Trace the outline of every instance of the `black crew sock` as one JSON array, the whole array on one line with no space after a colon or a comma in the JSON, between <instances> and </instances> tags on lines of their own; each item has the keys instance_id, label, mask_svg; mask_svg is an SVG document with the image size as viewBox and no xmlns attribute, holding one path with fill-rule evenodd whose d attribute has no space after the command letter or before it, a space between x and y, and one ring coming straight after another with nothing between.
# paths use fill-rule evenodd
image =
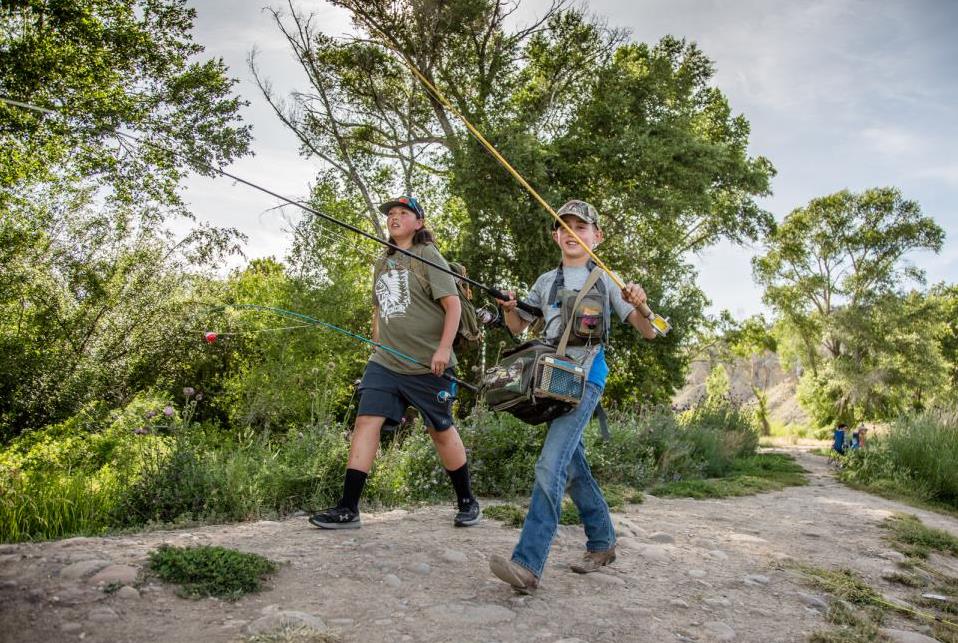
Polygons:
<instances>
[{"instance_id":1,"label":"black crew sock","mask_svg":"<svg viewBox=\"0 0 958 643\"><path fill-rule=\"evenodd\" d=\"M456 493L459 506L463 507L470 501L474 499L471 490L469 471L467 463L455 470L446 470L451 480L453 486Z\"/></svg>"},{"instance_id":2,"label":"black crew sock","mask_svg":"<svg viewBox=\"0 0 958 643\"><path fill-rule=\"evenodd\" d=\"M359 470L347 468L344 480L344 486L343 495L338 505L340 507L347 508L358 513L358 503L364 487L368 474Z\"/></svg>"}]
</instances>

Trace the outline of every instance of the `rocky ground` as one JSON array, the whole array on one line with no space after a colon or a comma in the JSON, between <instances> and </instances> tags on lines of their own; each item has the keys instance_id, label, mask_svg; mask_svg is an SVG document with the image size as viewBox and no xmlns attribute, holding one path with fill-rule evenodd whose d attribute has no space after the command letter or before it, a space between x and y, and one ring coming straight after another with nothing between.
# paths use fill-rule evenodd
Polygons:
<instances>
[{"instance_id":1,"label":"rocky ground","mask_svg":"<svg viewBox=\"0 0 958 643\"><path fill-rule=\"evenodd\" d=\"M0 546L0 641L242 641L289 626L309 625L337 641L589 641L804 641L815 630L828 629L822 615L828 600L780 562L788 559L824 567L851 566L888 597L903 597L900 587L881 580L882 574L902 556L885 544L880 522L894 511L914 512L927 524L958 534L958 519L912 508L847 488L835 481L824 457L794 452L810 473L810 485L773 493L725 500L649 499L616 515L619 559L604 572L583 576L572 573L567 564L581 556L584 540L579 527L561 527L540 590L533 596L519 596L488 573L489 554L509 554L519 532L490 519L468 530L452 527L452 506L364 515L361 530L329 532L312 528L304 517L104 538L76 538L64 541ZM260 554L283 563L266 590L233 602L179 599L175 589L143 574L147 553L161 543L180 545L215 544ZM927 627L892 616L885 625L899 641L929 641ZM109 584L125 586L112 594L102 591Z\"/></svg>"}]
</instances>

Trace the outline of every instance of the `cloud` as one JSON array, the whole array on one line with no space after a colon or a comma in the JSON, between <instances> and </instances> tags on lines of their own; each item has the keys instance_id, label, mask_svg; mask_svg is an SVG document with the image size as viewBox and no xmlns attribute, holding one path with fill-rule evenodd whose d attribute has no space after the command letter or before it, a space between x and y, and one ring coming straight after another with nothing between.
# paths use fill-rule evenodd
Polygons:
<instances>
[{"instance_id":1,"label":"cloud","mask_svg":"<svg viewBox=\"0 0 958 643\"><path fill-rule=\"evenodd\" d=\"M880 155L895 158L915 155L927 148L927 143L922 138L907 130L894 126L872 127L860 131L860 137L864 145Z\"/></svg>"}]
</instances>

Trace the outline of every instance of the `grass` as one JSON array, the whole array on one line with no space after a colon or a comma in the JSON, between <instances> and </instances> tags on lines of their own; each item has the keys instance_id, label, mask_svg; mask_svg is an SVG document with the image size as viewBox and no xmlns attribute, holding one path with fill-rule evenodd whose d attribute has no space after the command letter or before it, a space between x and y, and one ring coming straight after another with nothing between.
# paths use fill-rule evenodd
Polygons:
<instances>
[{"instance_id":1,"label":"grass","mask_svg":"<svg viewBox=\"0 0 958 643\"><path fill-rule=\"evenodd\" d=\"M638 504L644 500L642 492L625 485L611 484L602 487L603 494L611 511L621 511L627 503ZM510 503L505 503L488 507L483 509L484 516L503 522L505 526L519 528L523 526L526 509L518 505ZM567 525L581 524L581 519L575 506L570 499L564 498L561 509L560 524Z\"/></svg>"},{"instance_id":2,"label":"grass","mask_svg":"<svg viewBox=\"0 0 958 643\"><path fill-rule=\"evenodd\" d=\"M814 632L808 640L812 643L869 643L879 639L878 624L871 618L861 618L854 607L842 601L833 601L830 606L825 616L825 620L839 629ZM878 616L880 621L880 612Z\"/></svg>"},{"instance_id":3,"label":"grass","mask_svg":"<svg viewBox=\"0 0 958 643\"><path fill-rule=\"evenodd\" d=\"M728 476L721 478L681 480L659 484L650 490L650 494L661 497L689 497L698 499L731 497L780 490L787 486L799 486L807 484L804 469L789 456L784 454L758 454L735 460Z\"/></svg>"},{"instance_id":4,"label":"grass","mask_svg":"<svg viewBox=\"0 0 958 643\"><path fill-rule=\"evenodd\" d=\"M907 556L922 559L926 559L931 551L958 556L958 537L942 530L926 526L915 515L897 513L885 519L881 526L889 530L889 539L894 547Z\"/></svg>"},{"instance_id":5,"label":"grass","mask_svg":"<svg viewBox=\"0 0 958 643\"><path fill-rule=\"evenodd\" d=\"M932 411L898 418L884 433L869 438L866 448L852 451L841 459L842 469L839 476L842 481L858 489L932 510L958 515L958 412Z\"/></svg>"},{"instance_id":6,"label":"grass","mask_svg":"<svg viewBox=\"0 0 958 643\"><path fill-rule=\"evenodd\" d=\"M508 503L489 506L483 509L484 516L496 520L503 522L505 526L520 528L524 522L525 510L517 505Z\"/></svg>"},{"instance_id":7,"label":"grass","mask_svg":"<svg viewBox=\"0 0 958 643\"><path fill-rule=\"evenodd\" d=\"M248 593L260 591L264 577L276 570L276 564L261 556L216 546L203 546L183 548L166 545L162 545L149 554L149 567L161 580L181 584L180 595L184 597L201 598L209 596L235 600Z\"/></svg>"}]
</instances>

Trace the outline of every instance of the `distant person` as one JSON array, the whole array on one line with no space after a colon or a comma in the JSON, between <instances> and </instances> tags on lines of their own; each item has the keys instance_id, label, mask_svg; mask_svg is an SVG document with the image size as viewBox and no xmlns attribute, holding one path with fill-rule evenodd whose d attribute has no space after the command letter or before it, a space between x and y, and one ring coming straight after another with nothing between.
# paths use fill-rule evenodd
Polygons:
<instances>
[{"instance_id":1,"label":"distant person","mask_svg":"<svg viewBox=\"0 0 958 643\"><path fill-rule=\"evenodd\" d=\"M844 455L846 450L846 441L847 425L844 423L839 423L834 431L834 435L833 450L837 452L840 455Z\"/></svg>"}]
</instances>

